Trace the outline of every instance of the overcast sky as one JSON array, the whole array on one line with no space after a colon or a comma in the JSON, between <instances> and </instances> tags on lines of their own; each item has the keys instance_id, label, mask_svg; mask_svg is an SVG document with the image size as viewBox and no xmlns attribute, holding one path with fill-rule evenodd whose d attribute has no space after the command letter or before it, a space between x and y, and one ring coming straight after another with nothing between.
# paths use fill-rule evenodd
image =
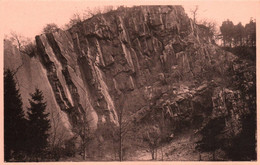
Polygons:
<instances>
[{"instance_id":1,"label":"overcast sky","mask_svg":"<svg viewBox=\"0 0 260 165\"><path fill-rule=\"evenodd\" d=\"M41 32L43 26L49 23L55 23L59 26L63 26L64 24L69 22L69 18L76 12L80 12L87 8L87 7L91 8L95 6L102 5L119 5L123 1L112 1L118 3L112 3L108 1L95 1L95 4L91 4L86 1L34 1L4 1L2 0L0 8L1 24L1 31L7 34L13 31L28 37L33 37ZM250 21L250 17L256 18L260 13L257 9L260 10L260 1L259 0L255 1L208 1L192 3L189 1L185 1L181 3L174 2L168 3L164 1L151 2L147 1L141 4L134 4L129 1L124 1L128 4L124 3L124 4L129 6L134 5L140 5L144 4L148 5L157 4L179 4L183 5L187 14L190 15L190 9L195 8L195 4L199 6L198 16L198 20L203 19L207 19L211 21L216 21L220 26L223 21L227 19L231 20L235 24L241 21L244 25Z\"/></svg>"}]
</instances>

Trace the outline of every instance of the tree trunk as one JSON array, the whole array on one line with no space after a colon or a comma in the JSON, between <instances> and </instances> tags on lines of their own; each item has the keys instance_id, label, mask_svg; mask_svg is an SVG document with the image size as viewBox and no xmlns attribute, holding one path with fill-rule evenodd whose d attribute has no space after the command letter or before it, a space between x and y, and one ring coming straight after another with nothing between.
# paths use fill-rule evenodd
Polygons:
<instances>
[{"instance_id":1,"label":"tree trunk","mask_svg":"<svg viewBox=\"0 0 260 165\"><path fill-rule=\"evenodd\" d=\"M162 120L161 133L161 143L164 138L164 128L165 124L164 117L164 109L163 107L162 114ZM161 145L161 150L162 162L163 160L163 148Z\"/></svg>"},{"instance_id":2,"label":"tree trunk","mask_svg":"<svg viewBox=\"0 0 260 165\"><path fill-rule=\"evenodd\" d=\"M119 125L119 130L120 128L119 132L119 136L120 140L119 143L120 143L119 146L120 144L119 149L119 160L122 161L122 111L120 114Z\"/></svg>"},{"instance_id":3,"label":"tree trunk","mask_svg":"<svg viewBox=\"0 0 260 165\"><path fill-rule=\"evenodd\" d=\"M161 147L161 152L162 162L164 160L163 155L163 147Z\"/></svg>"},{"instance_id":4,"label":"tree trunk","mask_svg":"<svg viewBox=\"0 0 260 165\"><path fill-rule=\"evenodd\" d=\"M102 143L100 141L98 145L99 152L99 156L102 161L103 156Z\"/></svg>"},{"instance_id":5,"label":"tree trunk","mask_svg":"<svg viewBox=\"0 0 260 165\"><path fill-rule=\"evenodd\" d=\"M86 160L86 150L85 143L84 141L83 148L83 160Z\"/></svg>"},{"instance_id":6,"label":"tree trunk","mask_svg":"<svg viewBox=\"0 0 260 165\"><path fill-rule=\"evenodd\" d=\"M212 152L213 161L217 160L215 158L215 151Z\"/></svg>"},{"instance_id":7,"label":"tree trunk","mask_svg":"<svg viewBox=\"0 0 260 165\"><path fill-rule=\"evenodd\" d=\"M122 138L120 136L120 143L119 156L119 160L122 161Z\"/></svg>"},{"instance_id":8,"label":"tree trunk","mask_svg":"<svg viewBox=\"0 0 260 165\"><path fill-rule=\"evenodd\" d=\"M157 160L157 147L155 150L155 160Z\"/></svg>"},{"instance_id":9,"label":"tree trunk","mask_svg":"<svg viewBox=\"0 0 260 165\"><path fill-rule=\"evenodd\" d=\"M117 160L117 153L116 155L117 151L117 150L115 146L114 140L112 140L112 144L114 153L114 160Z\"/></svg>"},{"instance_id":10,"label":"tree trunk","mask_svg":"<svg viewBox=\"0 0 260 165\"><path fill-rule=\"evenodd\" d=\"M201 153L199 151L199 161L203 160L201 158Z\"/></svg>"},{"instance_id":11,"label":"tree trunk","mask_svg":"<svg viewBox=\"0 0 260 165\"><path fill-rule=\"evenodd\" d=\"M122 149L123 142L122 135L123 137L122 130L123 132L122 127L123 122L122 124L123 121L122 118L123 118L124 104L125 99L123 94L122 93L120 105L119 121L119 160L122 161L123 161L123 158Z\"/></svg>"},{"instance_id":12,"label":"tree trunk","mask_svg":"<svg viewBox=\"0 0 260 165\"><path fill-rule=\"evenodd\" d=\"M153 161L154 159L154 149L151 149L152 159Z\"/></svg>"},{"instance_id":13,"label":"tree trunk","mask_svg":"<svg viewBox=\"0 0 260 165\"><path fill-rule=\"evenodd\" d=\"M86 160L86 139L85 134L86 136L85 129L84 127L84 135L82 141L83 151L83 155L82 156L83 160Z\"/></svg>"}]
</instances>

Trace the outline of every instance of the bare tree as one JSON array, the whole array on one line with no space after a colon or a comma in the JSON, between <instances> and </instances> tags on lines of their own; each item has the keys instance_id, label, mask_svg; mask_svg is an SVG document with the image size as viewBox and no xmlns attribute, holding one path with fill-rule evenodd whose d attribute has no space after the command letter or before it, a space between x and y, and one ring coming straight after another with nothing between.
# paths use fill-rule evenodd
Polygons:
<instances>
[{"instance_id":1,"label":"bare tree","mask_svg":"<svg viewBox=\"0 0 260 165\"><path fill-rule=\"evenodd\" d=\"M83 21L92 17L96 15L99 15L103 13L106 13L113 10L114 8L114 7L110 5L111 6L104 6L103 10L99 7L98 6L93 8L89 8L89 7L84 10L85 11L79 12L74 13L70 19L69 23L64 25L63 29L65 29L65 30L70 28L74 25L82 23Z\"/></svg>"},{"instance_id":2,"label":"bare tree","mask_svg":"<svg viewBox=\"0 0 260 165\"><path fill-rule=\"evenodd\" d=\"M75 12L71 18L70 19L70 23L69 21L70 26L72 26L76 24L80 23L84 20L83 15L77 12L76 13Z\"/></svg>"},{"instance_id":3,"label":"bare tree","mask_svg":"<svg viewBox=\"0 0 260 165\"><path fill-rule=\"evenodd\" d=\"M122 161L123 159L123 134L124 134L123 131L124 130L123 127L123 117L124 109L125 97L122 92L120 97L119 104L119 114L118 112L119 116L118 114L119 130L118 134L119 138L119 148L118 152L119 156L119 160Z\"/></svg>"},{"instance_id":4,"label":"bare tree","mask_svg":"<svg viewBox=\"0 0 260 165\"><path fill-rule=\"evenodd\" d=\"M11 41L14 45L16 45L19 51L20 52L28 55L31 56L29 57L34 56L34 55L36 51L36 44L29 38L22 36L22 35L15 32L11 32L10 37L7 37L7 39Z\"/></svg>"},{"instance_id":5,"label":"bare tree","mask_svg":"<svg viewBox=\"0 0 260 165\"><path fill-rule=\"evenodd\" d=\"M82 156L83 160L86 160L87 156L87 151L90 140L91 141L93 134L92 135L90 124L93 120L94 119L88 119L88 114L89 116L87 109L88 108L86 102L83 102L86 104L82 105L79 104L79 107L78 107L82 114L78 119L79 119L77 124L79 129L76 130L76 132L81 139L81 146ZM81 90L87 93L87 91L78 83L77 83ZM81 99L85 100L87 99L86 96ZM73 106L72 109L74 108Z\"/></svg>"},{"instance_id":6,"label":"bare tree","mask_svg":"<svg viewBox=\"0 0 260 165\"><path fill-rule=\"evenodd\" d=\"M83 116L83 122L81 124L81 130L80 134L82 139L82 147L83 153L82 157L83 155L83 160L86 160L87 157L87 153L88 145L91 140L91 134L92 136L89 123L93 120L87 120L87 113L84 113ZM85 112L87 112L86 110Z\"/></svg>"},{"instance_id":7,"label":"bare tree","mask_svg":"<svg viewBox=\"0 0 260 165\"><path fill-rule=\"evenodd\" d=\"M199 10L198 5L196 5L195 8L190 10L191 14L192 14L194 23L196 23L196 21L198 10L198 8Z\"/></svg>"},{"instance_id":8,"label":"bare tree","mask_svg":"<svg viewBox=\"0 0 260 165\"><path fill-rule=\"evenodd\" d=\"M159 134L161 134L159 126L155 125L154 126L150 125L146 125L143 130L143 142L145 142L148 146L148 148L151 154L152 158L152 160L155 160L157 156L157 149L159 145L161 139L161 135Z\"/></svg>"},{"instance_id":9,"label":"bare tree","mask_svg":"<svg viewBox=\"0 0 260 165\"><path fill-rule=\"evenodd\" d=\"M59 112L57 113L56 113L53 111L50 112L50 117L52 124L52 126L50 134L50 140L49 140L51 143L51 147L54 148L57 146L61 146L64 142L67 133L65 129L65 128L62 127L62 116Z\"/></svg>"},{"instance_id":10,"label":"bare tree","mask_svg":"<svg viewBox=\"0 0 260 165\"><path fill-rule=\"evenodd\" d=\"M31 57L35 56L37 50L35 42L33 41L29 38L23 36L18 33L17 33L13 31L13 32L10 33L10 35L5 35L5 40L7 40L11 41L12 45L16 46L17 47L20 54L21 55L25 54ZM23 59L22 62L22 64L17 67L14 71L14 75L16 74L23 65L24 63ZM19 87L19 82L18 85Z\"/></svg>"},{"instance_id":11,"label":"bare tree","mask_svg":"<svg viewBox=\"0 0 260 165\"><path fill-rule=\"evenodd\" d=\"M10 39L13 43L17 45L19 52L21 49L22 45L24 41L24 37L23 37L19 34L15 32L11 32L11 36Z\"/></svg>"},{"instance_id":12,"label":"bare tree","mask_svg":"<svg viewBox=\"0 0 260 165\"><path fill-rule=\"evenodd\" d=\"M61 127L62 125L61 121L61 117L59 113L56 113L52 110L50 113L50 120L52 124L51 127L49 139L49 145L51 157L58 161L62 155L61 151L61 147L64 143L65 145L66 137L66 131Z\"/></svg>"},{"instance_id":13,"label":"bare tree","mask_svg":"<svg viewBox=\"0 0 260 165\"><path fill-rule=\"evenodd\" d=\"M113 134L113 138L114 151L116 151L118 153L119 161L123 161L124 160L124 156L126 153L126 148L125 146L126 138L130 138L128 134L133 130L131 130L132 118L128 116L124 110L124 105L126 100L126 96L122 93L120 93L119 100L118 119L118 126L116 127L111 127ZM116 153L114 154L116 155ZM116 158L116 156L114 157Z\"/></svg>"},{"instance_id":14,"label":"bare tree","mask_svg":"<svg viewBox=\"0 0 260 165\"><path fill-rule=\"evenodd\" d=\"M64 25L64 29L68 29L72 27L74 25L82 23L83 21L94 16L94 15L101 14L101 9L99 8L90 9L92 8L86 8L84 11L80 12L76 11L78 12L74 13L70 19L69 23Z\"/></svg>"},{"instance_id":15,"label":"bare tree","mask_svg":"<svg viewBox=\"0 0 260 165\"><path fill-rule=\"evenodd\" d=\"M204 20L200 20L199 23L200 24L204 25L209 28L209 29L212 34L213 35L217 35L218 31L217 27L217 23L215 21L211 21L206 19L202 19Z\"/></svg>"}]
</instances>

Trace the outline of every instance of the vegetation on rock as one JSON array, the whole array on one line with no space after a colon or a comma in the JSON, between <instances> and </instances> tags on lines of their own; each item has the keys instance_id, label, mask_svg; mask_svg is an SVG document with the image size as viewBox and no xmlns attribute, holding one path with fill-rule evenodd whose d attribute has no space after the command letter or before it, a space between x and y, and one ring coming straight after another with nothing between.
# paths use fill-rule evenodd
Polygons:
<instances>
[{"instance_id":1,"label":"vegetation on rock","mask_svg":"<svg viewBox=\"0 0 260 165\"><path fill-rule=\"evenodd\" d=\"M60 161L75 160L79 161L96 160L113 160L122 161L129 160L141 153L147 153L146 160L171 160L176 149L188 147L180 147L181 141L178 137L189 136L191 146L192 156L199 154L200 158L195 160L256 160L256 154L256 96L255 45L255 21L251 20L245 27L241 24L235 25L228 20L223 23L220 29L226 51L214 43L216 32L216 25L206 21L202 24L195 23L197 8L193 11L194 15L193 22L185 13L181 6L135 6L130 8L126 7L120 7L116 10L110 7L106 7L106 13L102 13L98 8L95 12L86 11L85 15L75 14L67 26L68 30L60 30L56 24L48 24L43 30L43 34L36 37L36 46L27 45L30 56L38 55L29 61L23 56L18 57L11 51L7 53L15 55L8 57L16 61L22 61L21 72L5 71L5 82L5 161ZM26 84L22 81L27 78L31 88L42 83L48 84L41 90L37 89L30 96L28 104L27 116L24 117L21 98L14 79L14 74L25 74L17 79L23 89ZM31 83L36 76L31 74L35 64L40 65L37 70L44 80L38 84ZM13 39L17 41L19 52L25 48L17 37ZM29 93L22 93L23 100ZM46 102L45 94L51 98ZM62 124L65 128L60 128ZM24 134L21 130L26 130ZM180 157L186 155L176 155Z\"/></svg>"}]
</instances>

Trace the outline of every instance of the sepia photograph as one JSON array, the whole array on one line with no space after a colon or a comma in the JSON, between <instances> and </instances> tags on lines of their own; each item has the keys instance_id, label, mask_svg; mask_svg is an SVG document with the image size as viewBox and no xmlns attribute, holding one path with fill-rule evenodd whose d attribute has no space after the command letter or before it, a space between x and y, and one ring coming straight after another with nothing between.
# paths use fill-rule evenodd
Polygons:
<instances>
[{"instance_id":1,"label":"sepia photograph","mask_svg":"<svg viewBox=\"0 0 260 165\"><path fill-rule=\"evenodd\" d=\"M104 162L162 162L212 162L216 161L227 162L239 161L248 162L257 162L257 94L256 85L257 48L256 24L260 1L192 1L161 3L157 2L141 3L98 1L94 4L87 1L24 1L11 1L3 0L0 7L2 43L2 97L1 110L2 132L1 163L30 162Z\"/></svg>"}]
</instances>

